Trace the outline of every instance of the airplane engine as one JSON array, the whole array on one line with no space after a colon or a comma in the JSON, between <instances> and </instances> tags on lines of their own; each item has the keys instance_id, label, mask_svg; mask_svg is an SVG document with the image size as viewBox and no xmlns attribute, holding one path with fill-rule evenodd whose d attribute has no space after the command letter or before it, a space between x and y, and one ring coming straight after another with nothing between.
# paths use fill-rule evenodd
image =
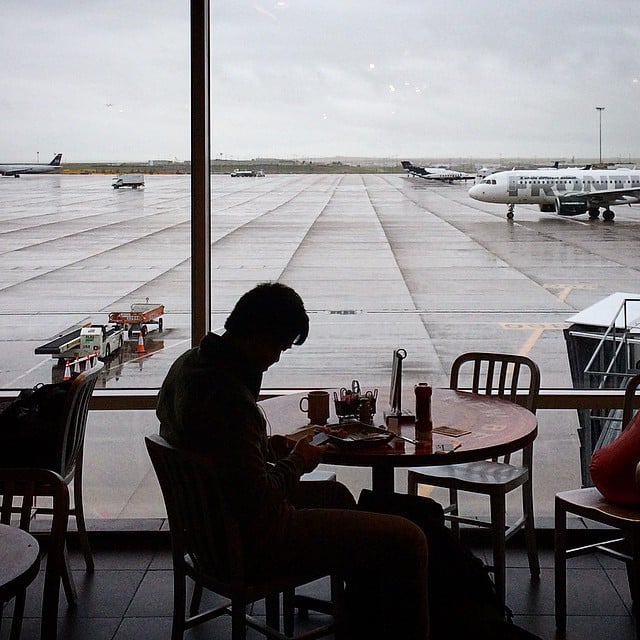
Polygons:
<instances>
[{"instance_id":1,"label":"airplane engine","mask_svg":"<svg viewBox=\"0 0 640 640\"><path fill-rule=\"evenodd\" d=\"M555 203L553 204L540 204L538 209L542 212L551 213L556 212L556 205Z\"/></svg>"},{"instance_id":2,"label":"airplane engine","mask_svg":"<svg viewBox=\"0 0 640 640\"><path fill-rule=\"evenodd\" d=\"M587 197L583 195L569 195L565 196L556 197L555 206L555 210L559 215L570 216L580 215L586 213L588 209Z\"/></svg>"}]
</instances>

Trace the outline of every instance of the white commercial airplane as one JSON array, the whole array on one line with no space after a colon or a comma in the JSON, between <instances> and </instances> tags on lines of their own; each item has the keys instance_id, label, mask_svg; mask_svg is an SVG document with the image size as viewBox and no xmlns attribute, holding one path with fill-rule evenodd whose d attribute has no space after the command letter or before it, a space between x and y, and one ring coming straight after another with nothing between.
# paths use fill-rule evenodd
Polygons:
<instances>
[{"instance_id":1,"label":"white commercial airplane","mask_svg":"<svg viewBox=\"0 0 640 640\"><path fill-rule=\"evenodd\" d=\"M602 207L604 220L614 220L615 213L609 208L613 205L640 203L640 171L629 169L593 169L586 167L557 169L553 168L503 171L489 175L480 182L469 189L468 193L474 199L486 202L508 204L507 218L513 219L515 204L538 204L542 212L553 212L565 216L573 216L587 213L591 219L597 219Z\"/></svg>"},{"instance_id":2,"label":"white commercial airplane","mask_svg":"<svg viewBox=\"0 0 640 640\"><path fill-rule=\"evenodd\" d=\"M20 177L21 174L34 174L47 173L59 170L61 163L62 153L57 153L50 163L24 164L0 164L0 175L7 176Z\"/></svg>"},{"instance_id":3,"label":"white commercial airplane","mask_svg":"<svg viewBox=\"0 0 640 640\"><path fill-rule=\"evenodd\" d=\"M414 165L409 161L402 161L402 165L409 175L429 180L437 180L452 183L457 180L474 180L476 176L474 175L458 171L455 171L440 167L422 167Z\"/></svg>"}]
</instances>

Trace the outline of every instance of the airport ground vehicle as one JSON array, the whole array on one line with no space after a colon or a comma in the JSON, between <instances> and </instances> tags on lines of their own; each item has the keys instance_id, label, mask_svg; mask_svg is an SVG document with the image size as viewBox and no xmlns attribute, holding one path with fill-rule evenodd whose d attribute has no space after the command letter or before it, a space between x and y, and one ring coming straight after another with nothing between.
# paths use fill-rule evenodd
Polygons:
<instances>
[{"instance_id":1,"label":"airport ground vehicle","mask_svg":"<svg viewBox=\"0 0 640 640\"><path fill-rule=\"evenodd\" d=\"M114 189L117 189L125 187L129 187L133 189L137 189L139 187L144 187L144 174L124 174L114 179L112 185Z\"/></svg>"},{"instance_id":2,"label":"airport ground vehicle","mask_svg":"<svg viewBox=\"0 0 640 640\"><path fill-rule=\"evenodd\" d=\"M264 177L265 175L263 170L246 170L236 169L229 175L232 177Z\"/></svg>"},{"instance_id":3,"label":"airport ground vehicle","mask_svg":"<svg viewBox=\"0 0 640 640\"><path fill-rule=\"evenodd\" d=\"M142 303L132 304L130 311L114 311L109 313L109 322L117 325L125 329L129 338L139 337L140 333L143 337L150 331L157 328L160 333L163 329L163 324L164 304L146 303Z\"/></svg>"},{"instance_id":4,"label":"airport ground vehicle","mask_svg":"<svg viewBox=\"0 0 640 640\"><path fill-rule=\"evenodd\" d=\"M47 343L35 349L36 354L50 355L59 360L61 364L68 360L74 360L95 354L100 359L108 359L124 345L125 329L117 324L97 325L89 324L62 335Z\"/></svg>"}]
</instances>

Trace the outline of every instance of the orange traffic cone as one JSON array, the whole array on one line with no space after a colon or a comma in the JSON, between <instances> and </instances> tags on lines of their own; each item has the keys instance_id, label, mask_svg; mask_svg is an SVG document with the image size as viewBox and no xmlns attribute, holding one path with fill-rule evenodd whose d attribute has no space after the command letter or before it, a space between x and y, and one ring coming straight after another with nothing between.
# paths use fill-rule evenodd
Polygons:
<instances>
[{"instance_id":1,"label":"orange traffic cone","mask_svg":"<svg viewBox=\"0 0 640 640\"><path fill-rule=\"evenodd\" d=\"M72 379L71 378L71 374L69 360L65 360L65 368L63 376L64 381Z\"/></svg>"},{"instance_id":2,"label":"orange traffic cone","mask_svg":"<svg viewBox=\"0 0 640 640\"><path fill-rule=\"evenodd\" d=\"M80 356L76 355L74 363L74 373L80 373L80 362L79 357Z\"/></svg>"},{"instance_id":3,"label":"orange traffic cone","mask_svg":"<svg viewBox=\"0 0 640 640\"><path fill-rule=\"evenodd\" d=\"M144 338L142 334L140 332L136 351L138 353L145 353Z\"/></svg>"}]
</instances>

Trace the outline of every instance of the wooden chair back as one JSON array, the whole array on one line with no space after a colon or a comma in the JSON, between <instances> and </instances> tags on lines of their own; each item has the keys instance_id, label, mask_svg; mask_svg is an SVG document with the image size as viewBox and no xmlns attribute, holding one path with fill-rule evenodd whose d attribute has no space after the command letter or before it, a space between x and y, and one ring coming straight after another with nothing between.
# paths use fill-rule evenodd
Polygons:
<instances>
[{"instance_id":1,"label":"wooden chair back","mask_svg":"<svg viewBox=\"0 0 640 640\"><path fill-rule=\"evenodd\" d=\"M97 381L98 376L105 364L97 360L93 366L78 374L71 385L65 405L63 423L60 430L57 448L58 454L56 461L59 466L54 469L66 480L74 473L78 464L81 460L84 443L89 403Z\"/></svg>"},{"instance_id":2,"label":"wooden chair back","mask_svg":"<svg viewBox=\"0 0 640 640\"><path fill-rule=\"evenodd\" d=\"M523 405L534 414L537 409L540 385L540 371L538 365L528 357L514 354L483 352L467 352L457 357L452 366L450 376L450 389L463 390L475 393L494 396L517 403L519 393L524 393ZM533 448L530 444L522 453L522 465L531 469ZM509 463L511 455L501 457L502 462Z\"/></svg>"},{"instance_id":3,"label":"wooden chair back","mask_svg":"<svg viewBox=\"0 0 640 640\"><path fill-rule=\"evenodd\" d=\"M481 394L491 395L514 402L518 402L518 392L525 392L524 405L530 412L536 413L540 386L540 371L538 365L528 357L512 354L481 352L468 352L457 357L452 366L450 377L450 388L456 390L467 390Z\"/></svg>"},{"instance_id":4,"label":"wooden chair back","mask_svg":"<svg viewBox=\"0 0 640 640\"><path fill-rule=\"evenodd\" d=\"M147 448L161 488L171 531L174 562L184 566L186 556L195 570L230 586L243 584L244 579L244 565L238 524L228 513L219 489L219 482L214 468L205 458L187 450L173 446L160 436L150 435L145 438Z\"/></svg>"}]
</instances>

